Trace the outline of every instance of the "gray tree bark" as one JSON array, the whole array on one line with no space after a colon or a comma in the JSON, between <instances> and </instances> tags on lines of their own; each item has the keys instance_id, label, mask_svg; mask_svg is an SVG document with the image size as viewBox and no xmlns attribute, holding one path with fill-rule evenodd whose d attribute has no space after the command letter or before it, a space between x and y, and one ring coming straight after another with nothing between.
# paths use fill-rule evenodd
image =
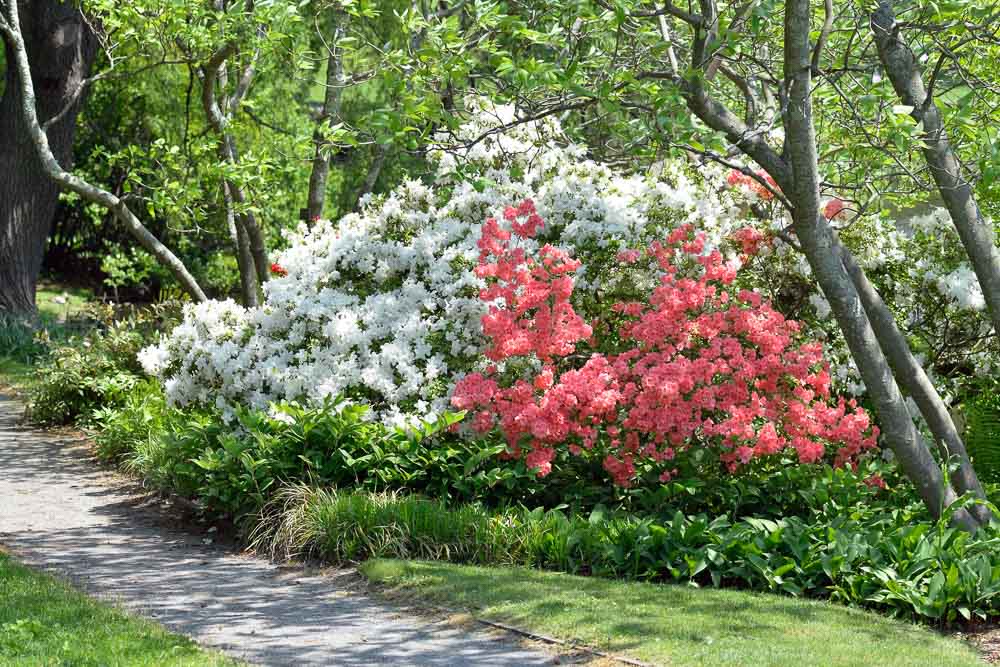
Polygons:
<instances>
[{"instance_id":1,"label":"gray tree bark","mask_svg":"<svg viewBox=\"0 0 1000 667\"><path fill-rule=\"evenodd\" d=\"M86 200L100 204L112 211L118 221L124 225L142 246L173 274L183 288L197 301L205 300L205 294L181 261L148 230L118 197L77 177L62 166L54 153L46 130L39 121L34 79L38 78L43 91L48 92L48 86L59 86L58 81L41 76L49 72L46 68L33 76L29 59L29 52L23 35L17 2L6 2L6 12L0 15L0 33L3 37L8 58L8 68L17 71L18 108L14 112L20 119L21 135L11 137L12 141L19 142L32 151L42 172L59 187L75 192ZM56 47L63 57L72 58L72 45L84 39L85 24L82 18L67 17L49 25L56 29L48 34L49 47ZM46 8L57 3L38 2L30 4L33 11L40 6ZM52 124L50 131L64 121L67 114L60 118L57 110L58 122ZM68 95L78 99L78 91L75 87Z\"/></svg>"},{"instance_id":2,"label":"gray tree bark","mask_svg":"<svg viewBox=\"0 0 1000 667\"><path fill-rule=\"evenodd\" d=\"M35 293L46 241L58 202L59 185L50 178L31 141L26 119L21 112L24 101L14 47L5 40L6 66L4 95L0 101L0 313L31 314L35 311ZM42 123L61 115L48 129L49 142L56 161L71 169L76 120L82 98L73 94L87 77L97 50L97 40L81 14L73 5L51 0L38 0L27 5L22 28L22 36L36 93L37 115Z\"/></svg>"},{"instance_id":3,"label":"gray tree bark","mask_svg":"<svg viewBox=\"0 0 1000 667\"><path fill-rule=\"evenodd\" d=\"M259 306L259 289L253 256L250 249L250 245L245 228L237 218L231 192L227 182L222 184L227 226L235 250L240 278L241 293L244 306L251 308Z\"/></svg>"},{"instance_id":4,"label":"gray tree bark","mask_svg":"<svg viewBox=\"0 0 1000 667\"><path fill-rule=\"evenodd\" d=\"M933 99L928 97L921 73L910 50L900 37L892 2L888 0L881 0L877 8L871 15L871 27L882 64L896 92L903 104L914 107L911 114L916 121L923 124L923 136L924 146L921 150L979 281L990 313L995 331L1000 335L1000 251L995 244L993 232L984 219L977 203L970 183L962 176L960 163L949 141L942 117Z\"/></svg>"},{"instance_id":5,"label":"gray tree bark","mask_svg":"<svg viewBox=\"0 0 1000 667\"><path fill-rule=\"evenodd\" d=\"M379 145L366 173L366 176L361 188L356 195L352 209L356 211L358 210L364 197L373 191L386 160L388 152L388 147L384 145Z\"/></svg>"},{"instance_id":6,"label":"gray tree bark","mask_svg":"<svg viewBox=\"0 0 1000 667\"><path fill-rule=\"evenodd\" d=\"M856 289L881 348L895 376L904 389L913 399L928 425L929 429L941 448L943 458L955 466L950 475L952 484L959 494L971 493L980 500L986 500L985 492L972 465L963 441L944 402L911 351L905 337L899 329L892 313L847 248L837 241L843 264L847 270ZM972 506L971 512L980 523L988 523L993 514L984 504Z\"/></svg>"},{"instance_id":7,"label":"gray tree bark","mask_svg":"<svg viewBox=\"0 0 1000 667\"><path fill-rule=\"evenodd\" d=\"M316 129L313 134L314 154L308 192L307 211L307 218L310 222L323 216L331 158L329 145L324 135L325 125L340 117L342 94L345 86L343 56L340 46L340 42L346 32L347 13L337 10L331 15L332 27L329 41L323 40L328 53L324 100L320 115L316 122Z\"/></svg>"},{"instance_id":8,"label":"gray tree bark","mask_svg":"<svg viewBox=\"0 0 1000 667\"><path fill-rule=\"evenodd\" d=\"M811 0L786 0L784 23L784 88L787 97L782 111L786 137L784 154L778 154L765 140L762 133L754 132L724 105L707 94L703 81L709 77L687 77L680 80L690 110L710 127L725 134L732 143L764 168L782 189L779 194L792 213L793 227L803 250L842 331L877 411L885 444L895 453L898 461L932 515L937 517L959 497L944 477L920 433L913 424L902 395L852 281L842 261L834 233L820 210L818 159L811 101L812 73L812 50L810 46ZM696 70L707 71L715 58L711 51L717 41L719 19L715 0L699 0L701 15L693 15L668 4L673 14L693 26L692 65ZM979 526L975 518L964 508L953 513L953 522L972 532Z\"/></svg>"},{"instance_id":9,"label":"gray tree bark","mask_svg":"<svg viewBox=\"0 0 1000 667\"><path fill-rule=\"evenodd\" d=\"M233 135L229 130L230 116L239 106L248 91L255 73L254 58L245 68L232 95L228 95L223 84L221 105L216 93L218 82L226 83L226 60L238 51L236 42L229 42L215 52L202 69L202 104L209 122L218 137L220 158L235 166L239 163L239 155ZM259 286L268 280L270 267L263 232L253 212L246 210L247 195L238 183L226 181L229 198L226 203L245 209L234 214L237 233L245 235L252 262L239 257L242 250L238 244L236 250L240 263L241 271L252 271L257 283L254 293L259 292ZM248 281L246 276L241 276L241 283L245 285ZM256 304L260 295L255 295L252 301ZM253 305L248 300L244 305Z\"/></svg>"},{"instance_id":10,"label":"gray tree bark","mask_svg":"<svg viewBox=\"0 0 1000 667\"><path fill-rule=\"evenodd\" d=\"M789 99L784 119L792 181L783 190L794 205L793 226L816 278L838 322L878 413L885 440L897 456L901 466L934 516L940 516L943 510L957 499L957 494L946 480L910 416L903 397L864 310L859 296L842 262L832 230L820 210L820 183L811 98L810 0L787 0L785 7L784 50L784 80ZM978 523L966 510L958 510L955 522L974 530Z\"/></svg>"}]
</instances>

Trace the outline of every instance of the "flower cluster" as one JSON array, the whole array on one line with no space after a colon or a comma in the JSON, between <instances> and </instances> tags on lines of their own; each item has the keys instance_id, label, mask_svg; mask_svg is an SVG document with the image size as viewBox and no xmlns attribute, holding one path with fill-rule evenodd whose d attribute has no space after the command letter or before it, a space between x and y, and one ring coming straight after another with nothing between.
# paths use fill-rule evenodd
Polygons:
<instances>
[{"instance_id":1,"label":"flower cluster","mask_svg":"<svg viewBox=\"0 0 1000 667\"><path fill-rule=\"evenodd\" d=\"M727 176L727 182L729 186L743 189L754 195L764 201L769 201L773 200L776 192L781 191L774 179L765 170L758 170L752 174L734 169L732 169Z\"/></svg>"},{"instance_id":2,"label":"flower cluster","mask_svg":"<svg viewBox=\"0 0 1000 667\"><path fill-rule=\"evenodd\" d=\"M821 208L822 215L839 229L841 240L851 251L911 337L918 352L927 349L943 350L926 369L946 396L961 393L963 384L977 382L967 371L955 372L958 367L986 376L1000 371L1000 339L992 335L988 319L984 317L985 299L946 210L922 206L922 212L893 219L883 213L859 214L838 196L828 198ZM773 234L760 249L768 253L768 261L754 263L740 281L768 290L785 316L802 321L809 336L824 340L836 391L861 397L866 390L827 302L816 284L804 255L782 238L783 234ZM792 220L778 207L757 205L747 215L757 219L749 232L788 230ZM761 184L747 176L749 169L730 171L726 187L751 196Z\"/></svg>"},{"instance_id":3,"label":"flower cluster","mask_svg":"<svg viewBox=\"0 0 1000 667\"><path fill-rule=\"evenodd\" d=\"M511 456L521 456L540 475L548 474L560 447L574 454L597 451L614 482L625 487L634 482L639 464L656 472L661 481L673 476L675 457L698 446L712 449L731 471L757 458L792 449L802 463L817 462L830 453L835 466L849 464L876 445L878 430L856 402L832 398L829 373L819 344L803 340L798 323L785 318L756 292L734 288L740 261L727 260L687 223L648 247L643 256L660 274L659 283L643 301L617 302L612 309L622 317L612 336L596 335L572 307L573 278L578 262L549 245L532 254L513 243L530 237L516 221L519 215L535 216L533 204L528 200L507 216L510 232L490 218L482 228L480 272L490 283L480 297L492 305L481 326L493 345L487 354L491 362L508 362L508 373L493 366L465 377L456 385L451 404L474 413L473 428L485 432L497 425L508 441ZM584 340L595 352L577 354Z\"/></svg>"}]
</instances>

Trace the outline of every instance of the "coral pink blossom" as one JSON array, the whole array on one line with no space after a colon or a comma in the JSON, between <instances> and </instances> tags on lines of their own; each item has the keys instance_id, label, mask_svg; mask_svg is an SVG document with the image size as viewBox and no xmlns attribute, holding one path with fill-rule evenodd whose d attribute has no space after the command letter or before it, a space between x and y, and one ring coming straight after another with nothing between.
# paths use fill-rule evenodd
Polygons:
<instances>
[{"instance_id":1,"label":"coral pink blossom","mask_svg":"<svg viewBox=\"0 0 1000 667\"><path fill-rule=\"evenodd\" d=\"M844 201L838 198L833 198L825 206L823 210L823 214L828 220L832 220L838 216L843 211L845 207Z\"/></svg>"},{"instance_id":2,"label":"coral pink blossom","mask_svg":"<svg viewBox=\"0 0 1000 667\"><path fill-rule=\"evenodd\" d=\"M740 244L743 255L747 257L755 255L760 251L761 247L768 242L768 238L758 230L750 226L746 226L738 230L730 236L733 240Z\"/></svg>"},{"instance_id":3,"label":"coral pink blossom","mask_svg":"<svg viewBox=\"0 0 1000 667\"><path fill-rule=\"evenodd\" d=\"M705 239L686 224L647 249L644 261L662 277L646 300L613 304L618 324L595 331L573 310L573 275L580 263L548 244L531 256L511 242L528 236L539 226L533 204L526 202L504 214L509 232L491 218L483 225L479 272L488 282L480 297L492 305L481 324L492 345L485 354L490 361L508 361L512 368L542 368L526 376L471 374L457 384L451 400L456 408L476 411L472 424L479 431L496 426L509 443L509 456L520 457L541 476L550 473L557 449L581 456L596 455L614 483L627 488L641 478L667 482L678 474L677 461L696 448L709 448L723 466L732 472L756 459L792 450L802 464L828 460L837 466L854 465L860 456L877 445L878 428L855 402L831 397L830 374L819 343L802 339L800 324L781 315L757 292L734 289L738 266L726 261L718 250L705 251ZM740 230L733 239L747 255L756 251L765 238L759 232Z\"/></svg>"},{"instance_id":4,"label":"coral pink blossom","mask_svg":"<svg viewBox=\"0 0 1000 667\"><path fill-rule=\"evenodd\" d=\"M769 201L774 199L774 192L781 192L775 181L766 171L762 170L755 172L753 176L732 168L727 178L727 183L733 187L741 187L753 192L762 200Z\"/></svg>"}]
</instances>

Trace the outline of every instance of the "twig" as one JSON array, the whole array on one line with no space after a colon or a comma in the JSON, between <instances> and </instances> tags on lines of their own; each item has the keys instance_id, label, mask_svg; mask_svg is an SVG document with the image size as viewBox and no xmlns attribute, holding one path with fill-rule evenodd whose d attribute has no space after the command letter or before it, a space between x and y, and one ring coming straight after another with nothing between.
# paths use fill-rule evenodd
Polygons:
<instances>
[{"instance_id":1,"label":"twig","mask_svg":"<svg viewBox=\"0 0 1000 667\"><path fill-rule=\"evenodd\" d=\"M487 626L496 628L534 640L567 647L578 650L634 667L655 667L651 664L639 661L634 659L607 653L591 647L535 633L502 623L476 618L476 622Z\"/></svg>"}]
</instances>

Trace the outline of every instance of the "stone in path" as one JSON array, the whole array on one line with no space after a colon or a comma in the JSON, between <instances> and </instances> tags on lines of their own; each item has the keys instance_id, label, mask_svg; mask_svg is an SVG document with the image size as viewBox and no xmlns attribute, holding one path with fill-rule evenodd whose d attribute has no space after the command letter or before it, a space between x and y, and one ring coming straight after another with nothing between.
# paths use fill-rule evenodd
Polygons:
<instances>
[{"instance_id":1,"label":"stone in path","mask_svg":"<svg viewBox=\"0 0 1000 667\"><path fill-rule=\"evenodd\" d=\"M250 662L271 665L344 665L511 666L553 664L552 656L524 647L508 636L499 638L408 614L351 589L347 576L320 576L295 568L282 567L202 542L206 536L167 526L153 509L140 507L125 485L93 463L79 438L17 427L22 405L0 396L0 543L25 562L62 574L89 593L118 602L128 610L153 618L172 630Z\"/></svg>"}]
</instances>

